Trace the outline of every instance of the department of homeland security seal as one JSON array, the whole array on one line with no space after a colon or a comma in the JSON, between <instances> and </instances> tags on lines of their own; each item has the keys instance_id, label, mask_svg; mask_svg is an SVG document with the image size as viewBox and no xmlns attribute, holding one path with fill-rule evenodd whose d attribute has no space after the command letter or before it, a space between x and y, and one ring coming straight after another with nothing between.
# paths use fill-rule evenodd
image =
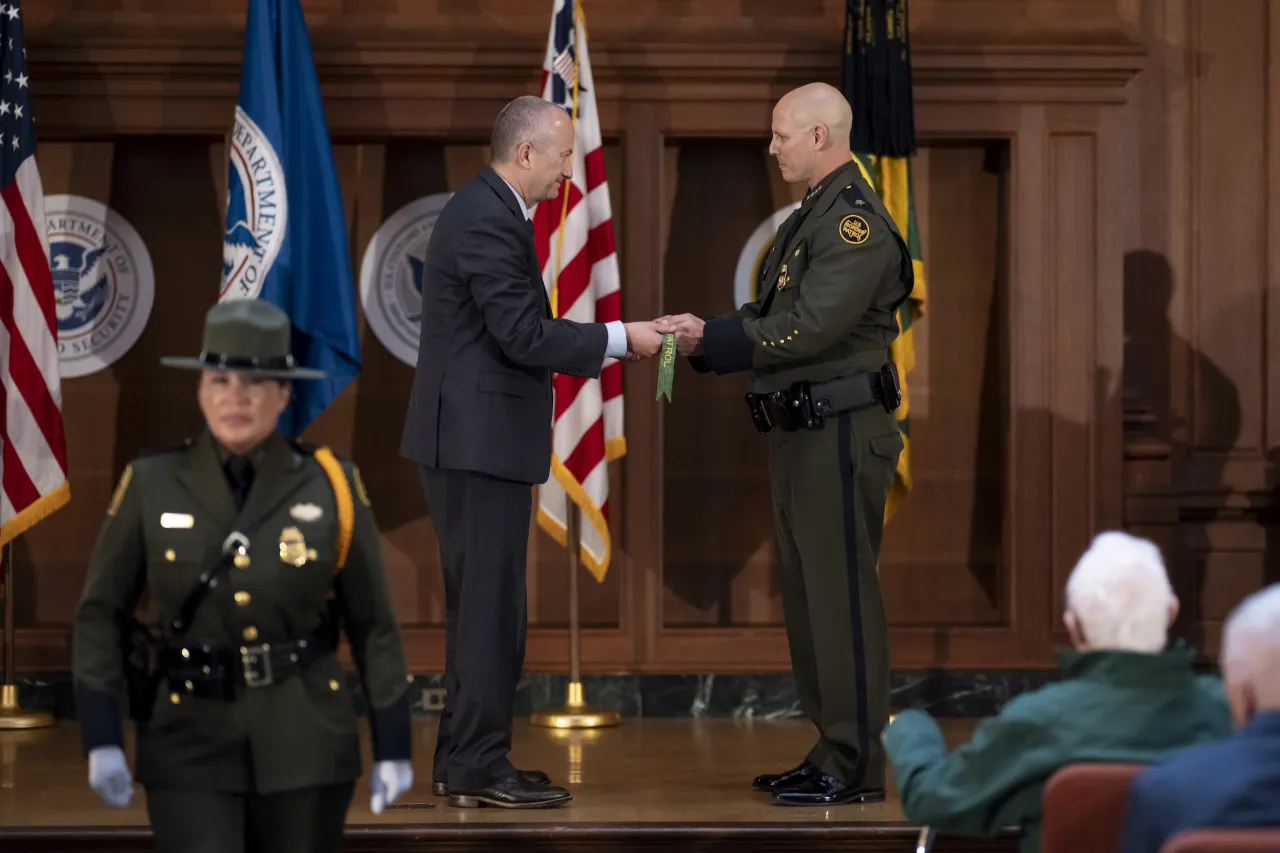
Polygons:
<instances>
[{"instance_id":1,"label":"department of homeland security seal","mask_svg":"<svg viewBox=\"0 0 1280 853\"><path fill-rule=\"evenodd\" d=\"M368 244L361 263L360 280L361 300L371 329L385 347L400 360L410 366L416 366L421 325L423 279L427 248L436 220L453 193L439 193L420 198L399 209L381 225Z\"/></svg>"},{"instance_id":2,"label":"department of homeland security seal","mask_svg":"<svg viewBox=\"0 0 1280 853\"><path fill-rule=\"evenodd\" d=\"M59 370L63 377L79 377L99 371L122 357L139 338L148 321L154 298L154 272L147 248L134 228L119 214L99 201L74 195L49 195L44 198L46 227L49 240L58 334Z\"/></svg>"},{"instance_id":3,"label":"department of homeland security seal","mask_svg":"<svg viewBox=\"0 0 1280 853\"><path fill-rule=\"evenodd\" d=\"M263 132L241 107L237 105L231 143L224 245L224 263L219 299L238 298L257 298L285 239L288 220L288 196L284 171L276 152Z\"/></svg>"},{"instance_id":4,"label":"department of homeland security seal","mask_svg":"<svg viewBox=\"0 0 1280 853\"><path fill-rule=\"evenodd\" d=\"M776 211L756 228L748 238L740 252L734 276L734 310L746 303L756 300L762 294L757 291L762 264L773 244L776 232L791 213L799 207L800 202L796 202Z\"/></svg>"}]
</instances>

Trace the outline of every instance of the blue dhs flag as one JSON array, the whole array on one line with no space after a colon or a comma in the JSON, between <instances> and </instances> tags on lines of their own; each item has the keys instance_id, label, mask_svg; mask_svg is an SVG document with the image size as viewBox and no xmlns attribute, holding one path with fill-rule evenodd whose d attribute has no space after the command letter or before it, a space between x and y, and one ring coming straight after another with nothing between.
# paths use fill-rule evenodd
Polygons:
<instances>
[{"instance_id":1,"label":"blue dhs flag","mask_svg":"<svg viewBox=\"0 0 1280 853\"><path fill-rule=\"evenodd\" d=\"M280 306L291 318L293 326L292 352L299 365L325 371L325 379L296 381L292 400L279 422L281 433L297 438L361 370L355 298L343 208L306 26L299 0L250 0L239 97L231 142L221 299L260 298Z\"/></svg>"}]
</instances>

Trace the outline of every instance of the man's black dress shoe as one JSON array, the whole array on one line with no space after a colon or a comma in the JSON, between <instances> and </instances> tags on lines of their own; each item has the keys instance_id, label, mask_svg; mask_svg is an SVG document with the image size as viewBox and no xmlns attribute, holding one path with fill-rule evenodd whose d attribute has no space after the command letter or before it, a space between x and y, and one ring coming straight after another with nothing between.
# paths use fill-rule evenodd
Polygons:
<instances>
[{"instance_id":1,"label":"man's black dress shoe","mask_svg":"<svg viewBox=\"0 0 1280 853\"><path fill-rule=\"evenodd\" d=\"M507 776L483 788L465 791L450 791L450 805L462 808L477 808L483 806L516 809L549 808L559 806L573 798L567 789L547 784L531 784L516 776Z\"/></svg>"},{"instance_id":2,"label":"man's black dress shoe","mask_svg":"<svg viewBox=\"0 0 1280 853\"><path fill-rule=\"evenodd\" d=\"M886 793L883 788L869 788L850 785L826 774L819 773L795 786L775 791L772 797L773 804L795 806L827 806L847 804L884 802Z\"/></svg>"},{"instance_id":3,"label":"man's black dress shoe","mask_svg":"<svg viewBox=\"0 0 1280 853\"><path fill-rule=\"evenodd\" d=\"M779 774L764 774L757 776L753 782L753 787L758 790L771 793L786 788L792 787L818 774L820 770L814 765L806 761L796 767Z\"/></svg>"},{"instance_id":4,"label":"man's black dress shoe","mask_svg":"<svg viewBox=\"0 0 1280 853\"><path fill-rule=\"evenodd\" d=\"M521 780L532 785L544 785L550 783L550 778L545 772L538 770L518 770L517 773ZM432 794L439 797L444 797L449 796L449 791L447 782L441 781L432 781Z\"/></svg>"}]
</instances>

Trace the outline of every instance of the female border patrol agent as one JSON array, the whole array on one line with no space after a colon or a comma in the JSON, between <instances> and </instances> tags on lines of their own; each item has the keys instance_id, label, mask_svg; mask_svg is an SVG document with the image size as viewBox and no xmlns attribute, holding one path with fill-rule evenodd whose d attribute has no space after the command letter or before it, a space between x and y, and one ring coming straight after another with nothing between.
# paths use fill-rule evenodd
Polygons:
<instances>
[{"instance_id":1,"label":"female border patrol agent","mask_svg":"<svg viewBox=\"0 0 1280 853\"><path fill-rule=\"evenodd\" d=\"M201 370L198 399L208 430L178 448L137 457L123 472L96 545L74 621L74 680L91 787L111 806L125 806L133 791L123 751L121 701L126 695L137 724L136 773L146 790L149 818L161 851L316 853L341 850L345 817L361 767L355 710L335 654L340 624L347 635L368 701L374 761L372 810L376 813L410 787L410 699L403 648L380 553L378 531L357 468L322 449L304 449L276 432L277 419L288 403L291 380L322 378L322 372L296 367L289 351L291 325L284 311L258 299L217 303L208 313L200 357L161 359L167 366ZM149 588L162 631L153 670L145 663L150 637L132 615L144 588Z\"/></svg>"}]
</instances>

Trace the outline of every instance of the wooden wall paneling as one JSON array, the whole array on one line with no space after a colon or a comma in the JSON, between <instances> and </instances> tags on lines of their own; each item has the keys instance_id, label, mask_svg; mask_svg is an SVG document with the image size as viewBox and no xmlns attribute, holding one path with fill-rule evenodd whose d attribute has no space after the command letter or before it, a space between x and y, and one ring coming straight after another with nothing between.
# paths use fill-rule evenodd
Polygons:
<instances>
[{"instance_id":1,"label":"wooden wall paneling","mask_svg":"<svg viewBox=\"0 0 1280 853\"><path fill-rule=\"evenodd\" d=\"M621 135L625 192L618 219L624 229L622 263L626 292L626 319L654 316L666 310L661 284L666 194L663 137L765 140L773 101L788 88L813 79L836 80L842 3L825 0L786 16L725 0L690 0L674 14L669 0L642 0L592 17L592 43L603 132ZM1012 356L1052 320L1031 316L1059 299L1061 269L1036 268L1037 254L1050 238L1039 203L1059 217L1073 201L1035 195L1053 189L1048 104L1122 104L1125 84L1140 65L1142 51L1123 31L1134 10L1109 0L1083 0L1068 11L1056 4L1030 4L1015 17L991 0L913 4L919 128L927 138L1012 139L1013 256L1010 263ZM330 127L340 148L403 138L422 148L424 138L464 145L485 140L497 108L517 91L534 91L545 35L545 10L514 0L484 4L395 1L371 15L318 0L307 4ZM86 9L67 0L49 0L28 16L38 111L45 143L129 133L202 134L201 146L226 135L239 79L243 0L210 0L194 10L161 0ZM678 671L786 669L785 641L777 627L678 628L664 627L664 483L657 460L665 460L664 406L645 402L657 377L652 361L626 371L629 454L623 466L616 605L618 627L585 631L583 666ZM1037 402L1010 377L1018 413L1009 433L1006 498L1013 511L1004 546L1001 598L1009 609L997 626L895 628L895 665L1025 666L1017 638L1036 633L1052 596L1043 569L1065 559L1061 544L1048 544L1050 495L1089 504L1071 484L1036 478L1036 462L1050 458L1054 431L1035 424ZM382 517L390 561L414 567L421 587L402 593L419 611L405 628L415 671L438 671L442 639L427 556L435 550L414 475L390 475L399 421L388 416L408 374L398 361L372 381L366 376L333 436L349 436L368 478ZM563 630L547 625L530 632L529 668L562 670L568 656ZM220 190L197 217L187 243L216 247ZM344 196L365 180L363 159L343 154ZM1112 153L1093 121L1067 132L1093 139L1096 162ZM758 595L758 585L744 581L726 607L731 615L742 612L742 594ZM1066 391L1076 406L1083 391L1078 369L1092 354L1072 363L1077 382ZM554 621L554 585L548 581L540 616ZM1108 268L1103 237L1093 234L1099 269ZM197 331L204 305L178 321ZM533 532L536 559L560 560L562 554L541 549ZM188 416L189 403L161 419L166 424ZM1042 351L1041 375L1059 370ZM182 266L203 269L200 250ZM700 379L687 374L679 385L691 390ZM1104 455L1094 437L1090 465ZM369 354L380 349L366 334Z\"/></svg>"},{"instance_id":2,"label":"wooden wall paneling","mask_svg":"<svg viewBox=\"0 0 1280 853\"><path fill-rule=\"evenodd\" d=\"M1190 395L1187 401L1190 430L1187 464L1183 481L1183 543L1189 554L1206 554L1192 588L1199 601L1190 635L1210 654L1216 653L1218 626L1226 610L1250 590L1240 571L1261 561L1266 544L1261 519L1251 506L1268 499L1265 438L1266 345L1267 233L1268 182L1258 178L1266 169L1267 140L1268 24L1270 4L1259 1L1220 7L1197 0L1190 10L1197 40L1193 137L1191 222L1196 241L1189 296L1193 324L1189 336ZM1252 553L1221 554L1212 538L1213 532L1253 546ZM1222 128L1231 128L1229 155L1224 156ZM1239 528L1228 535L1222 528L1228 524ZM1185 521L1212 521L1203 526Z\"/></svg>"},{"instance_id":3,"label":"wooden wall paneling","mask_svg":"<svg viewBox=\"0 0 1280 853\"><path fill-rule=\"evenodd\" d=\"M621 503L626 534L623 567L626 573L627 589L623 628L630 641L629 661L633 669L656 656L660 633L655 630L661 621L661 568L664 563L663 517L664 481L661 462L664 458L663 418L661 405L627 405L625 412L629 459L641 461L628 467ZM662 256L648 248L661 245L667 237L670 186L662 179L669 169L655 103L631 103L627 108L623 145L625 182L628 188L625 211L627 228L621 239L624 250L620 272L624 281L633 283L627 289L623 312L626 319L662 316L664 312ZM647 399L657 380L657 361L648 360L628 366L624 373L624 394L627 400Z\"/></svg>"},{"instance_id":4,"label":"wooden wall paneling","mask_svg":"<svg viewBox=\"0 0 1280 853\"><path fill-rule=\"evenodd\" d=\"M928 293L925 317L911 325L916 352L915 368L907 375L913 491L887 526L881 552L880 578L891 626L929 628L1002 625L1007 619L1006 564L1003 554L1005 499L1005 415L1007 395L1006 355L1000 343L1007 334L1008 280L1001 274L1002 232L1007 227L1001 195L1008 180L1006 140L973 140L922 144L912 166Z\"/></svg>"},{"instance_id":5,"label":"wooden wall paneling","mask_svg":"<svg viewBox=\"0 0 1280 853\"><path fill-rule=\"evenodd\" d=\"M1267 427L1264 446L1271 467L1268 485L1273 495L1280 486L1280 417L1280 358L1275 350L1280 344L1280 14L1270 7L1267 14L1266 100L1266 177L1267 197L1266 224L1266 328L1264 338L1265 381L1267 408L1265 415ZM1272 555L1280 554L1280 541L1272 541ZM1270 518L1270 528L1275 531L1278 520ZM1280 581L1273 571L1270 581Z\"/></svg>"},{"instance_id":6,"label":"wooden wall paneling","mask_svg":"<svg viewBox=\"0 0 1280 853\"><path fill-rule=\"evenodd\" d=\"M1043 250L1052 240L1049 212L1053 204L1050 142L1046 106L1026 106L1020 111L1018 132L1013 142L1010 219L1020 223L1010 246L1010 386L1011 445L1008 486L1014 490L1010 504L1010 558L1015 569L1026 567L1013 583L1013 625L1024 624L1042 612L1045 601L1052 601L1051 579L1055 577L1052 531L1053 493L1052 469L1046 471L1045 460L1053 460L1052 385L1054 379L1050 357L1052 294L1050 287L1055 278L1051 253ZM1022 637L1022 654L1044 655L1043 644L1034 634Z\"/></svg>"},{"instance_id":7,"label":"wooden wall paneling","mask_svg":"<svg viewBox=\"0 0 1280 853\"><path fill-rule=\"evenodd\" d=\"M772 519L768 497L767 445L751 425L742 402L744 376L697 375L683 359L677 366L678 393L671 404L664 404L665 470L668 488L664 510L664 627L742 625L764 621L778 624L776 585L773 572ZM671 234L664 270L665 295L672 313L691 312L706 318L734 309L734 271L742 244L774 212L769 179L760 155L765 143L756 139L728 140L681 139L679 183L672 211ZM754 608L754 618L735 608L735 602Z\"/></svg>"}]
</instances>

